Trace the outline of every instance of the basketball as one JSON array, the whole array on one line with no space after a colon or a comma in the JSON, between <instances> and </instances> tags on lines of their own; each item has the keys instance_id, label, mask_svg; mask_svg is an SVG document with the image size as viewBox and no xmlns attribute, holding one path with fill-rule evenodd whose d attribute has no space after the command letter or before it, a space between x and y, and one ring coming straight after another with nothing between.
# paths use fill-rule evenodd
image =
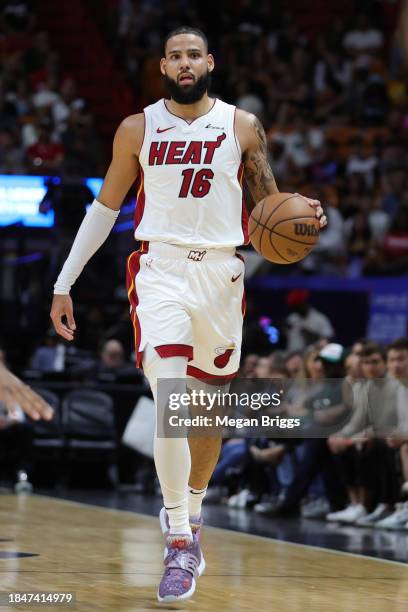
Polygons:
<instances>
[{"instance_id":1,"label":"basketball","mask_svg":"<svg viewBox=\"0 0 408 612\"><path fill-rule=\"evenodd\" d=\"M249 233L251 242L256 251L270 262L280 264L289 264L297 262L305 258L319 240L319 222L315 215L314 210L305 199L298 195L287 193L278 193L266 197L255 206L249 218Z\"/></svg>"}]
</instances>

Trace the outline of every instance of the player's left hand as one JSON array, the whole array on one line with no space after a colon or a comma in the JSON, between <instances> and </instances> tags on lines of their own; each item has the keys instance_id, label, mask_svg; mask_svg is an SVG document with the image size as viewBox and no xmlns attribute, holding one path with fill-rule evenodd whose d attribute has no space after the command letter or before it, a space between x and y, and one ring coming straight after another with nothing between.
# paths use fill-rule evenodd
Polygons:
<instances>
[{"instance_id":1,"label":"player's left hand","mask_svg":"<svg viewBox=\"0 0 408 612\"><path fill-rule=\"evenodd\" d=\"M299 196L305 199L312 208L314 208L316 217L319 221L320 229L324 228L327 224L327 218L326 216L319 200L315 200L307 197L297 193L295 195Z\"/></svg>"}]
</instances>

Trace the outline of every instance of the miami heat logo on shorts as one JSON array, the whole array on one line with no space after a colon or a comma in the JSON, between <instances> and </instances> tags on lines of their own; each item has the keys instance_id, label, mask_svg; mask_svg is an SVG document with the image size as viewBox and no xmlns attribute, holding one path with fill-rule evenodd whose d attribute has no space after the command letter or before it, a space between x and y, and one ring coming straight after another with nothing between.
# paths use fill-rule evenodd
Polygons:
<instances>
[{"instance_id":1,"label":"miami heat logo on shorts","mask_svg":"<svg viewBox=\"0 0 408 612\"><path fill-rule=\"evenodd\" d=\"M236 351L236 345L232 345L228 347L220 347L215 349L217 356L214 360L214 365L218 368L222 369L222 368L226 367L230 360L232 354Z\"/></svg>"}]
</instances>

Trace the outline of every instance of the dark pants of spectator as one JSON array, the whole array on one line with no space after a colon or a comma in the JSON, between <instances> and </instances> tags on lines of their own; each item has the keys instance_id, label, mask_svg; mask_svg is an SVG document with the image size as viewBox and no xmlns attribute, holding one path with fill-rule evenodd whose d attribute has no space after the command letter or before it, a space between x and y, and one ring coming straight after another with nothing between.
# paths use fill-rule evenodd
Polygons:
<instances>
[{"instance_id":1,"label":"dark pants of spectator","mask_svg":"<svg viewBox=\"0 0 408 612\"><path fill-rule=\"evenodd\" d=\"M339 455L335 455L335 459L337 464L339 473L343 483L347 487L362 487L366 488L370 491L374 505L377 503L394 504L398 498L398 488L396 464L396 454L395 450L389 448L383 440L379 439L375 439L365 443L361 449L351 447Z\"/></svg>"},{"instance_id":2,"label":"dark pants of spectator","mask_svg":"<svg viewBox=\"0 0 408 612\"><path fill-rule=\"evenodd\" d=\"M234 441L228 440L222 447L219 461L211 478L210 485L223 485L227 484L234 489L238 484L240 488L248 488L256 495L261 496L265 492L270 490L271 483L270 466L266 464L256 462L249 452L249 448L253 443L261 448L268 447L268 439L243 439L238 441Z\"/></svg>"},{"instance_id":3,"label":"dark pants of spectator","mask_svg":"<svg viewBox=\"0 0 408 612\"><path fill-rule=\"evenodd\" d=\"M244 461L247 451L245 440L243 439L238 442L228 440L222 447L220 457L216 467L211 478L210 485L221 485L225 484L228 473L231 468L239 467Z\"/></svg>"},{"instance_id":4,"label":"dark pants of spectator","mask_svg":"<svg viewBox=\"0 0 408 612\"><path fill-rule=\"evenodd\" d=\"M265 493L270 493L273 488L274 475L275 471L271 465L266 463L260 463L254 460L254 458L248 453L243 471L242 478L243 486L251 491L259 498Z\"/></svg>"},{"instance_id":5,"label":"dark pants of spectator","mask_svg":"<svg viewBox=\"0 0 408 612\"><path fill-rule=\"evenodd\" d=\"M327 497L332 509L342 508L345 497L344 487L339 484L337 471L333 456L328 447L326 439L318 438L310 438L302 441L304 445L305 449L303 460L297 464L293 481L289 486L286 492L285 499L285 504L292 506L298 506L302 498L306 495L310 485L319 474L322 475L325 487Z\"/></svg>"},{"instance_id":6,"label":"dark pants of spectator","mask_svg":"<svg viewBox=\"0 0 408 612\"><path fill-rule=\"evenodd\" d=\"M9 470L12 474L14 479L18 470L22 470L28 472L30 467L33 433L32 428L28 425L24 423L16 423L0 430L0 459L3 464L6 463Z\"/></svg>"}]
</instances>

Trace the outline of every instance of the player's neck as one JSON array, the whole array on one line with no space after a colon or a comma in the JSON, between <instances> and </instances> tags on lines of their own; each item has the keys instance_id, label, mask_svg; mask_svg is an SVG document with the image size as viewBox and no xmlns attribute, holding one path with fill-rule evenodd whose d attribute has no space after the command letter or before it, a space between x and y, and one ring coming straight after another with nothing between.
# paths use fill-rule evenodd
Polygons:
<instances>
[{"instance_id":1,"label":"player's neck","mask_svg":"<svg viewBox=\"0 0 408 612\"><path fill-rule=\"evenodd\" d=\"M205 114L209 112L214 104L214 98L210 98L206 93L200 100L192 104L187 105L183 104L179 104L172 99L166 101L166 105L169 111L174 114L188 121L192 121Z\"/></svg>"}]
</instances>

